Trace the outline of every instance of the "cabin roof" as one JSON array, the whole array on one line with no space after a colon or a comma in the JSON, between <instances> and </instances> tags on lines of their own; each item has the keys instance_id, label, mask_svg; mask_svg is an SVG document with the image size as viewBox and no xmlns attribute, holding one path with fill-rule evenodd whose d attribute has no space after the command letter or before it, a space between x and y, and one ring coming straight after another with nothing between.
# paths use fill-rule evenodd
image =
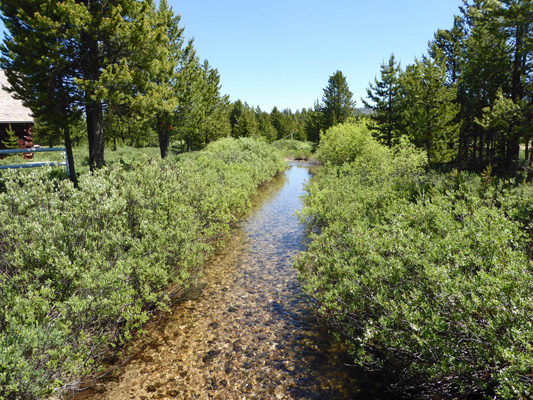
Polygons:
<instances>
[{"instance_id":1,"label":"cabin roof","mask_svg":"<svg viewBox=\"0 0 533 400\"><path fill-rule=\"evenodd\" d=\"M12 94L7 91L4 87L11 87L3 70L0 70L0 123L33 123L34 121L31 110L24 106L21 100L15 99Z\"/></svg>"}]
</instances>

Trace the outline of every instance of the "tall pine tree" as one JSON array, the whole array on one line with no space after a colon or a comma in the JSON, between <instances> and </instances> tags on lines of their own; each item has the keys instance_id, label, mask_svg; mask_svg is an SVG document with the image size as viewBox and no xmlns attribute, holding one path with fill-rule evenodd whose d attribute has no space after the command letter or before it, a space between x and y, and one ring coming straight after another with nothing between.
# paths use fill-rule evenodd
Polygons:
<instances>
[{"instance_id":1,"label":"tall pine tree","mask_svg":"<svg viewBox=\"0 0 533 400\"><path fill-rule=\"evenodd\" d=\"M367 98L372 102L370 103L363 100L365 106L373 109L374 113L370 116L375 123L371 128L376 138L389 147L395 145L401 134L401 106L399 89L399 79L400 67L392 54L388 62L381 65L381 80L375 79L375 85L370 84L367 90Z\"/></svg>"},{"instance_id":2,"label":"tall pine tree","mask_svg":"<svg viewBox=\"0 0 533 400\"><path fill-rule=\"evenodd\" d=\"M31 109L35 117L54 130L62 131L72 179L76 183L76 176L70 136L70 126L81 117L83 97L75 82L77 71L71 60L76 57L76 50L71 46L66 46L64 42L71 26L63 23L60 4L52 1L37 2L33 1L0 1L1 18L7 30L6 36L0 49L2 54L0 65L5 71L15 96L23 101L25 105Z\"/></svg>"},{"instance_id":3,"label":"tall pine tree","mask_svg":"<svg viewBox=\"0 0 533 400\"><path fill-rule=\"evenodd\" d=\"M324 90L321 108L323 128L324 131L330 127L340 123L344 123L349 117L353 116L354 112L355 102L352 98L353 95L349 88L346 78L341 71L337 70L334 74L329 77L328 84Z\"/></svg>"},{"instance_id":4,"label":"tall pine tree","mask_svg":"<svg viewBox=\"0 0 533 400\"><path fill-rule=\"evenodd\" d=\"M448 87L446 83L446 74L445 65L429 58L423 57L422 61L416 60L414 64L407 67L400 77L400 83L402 92L403 124L410 140L418 147L426 150L429 164L448 162L454 159L457 151L457 141L459 130L459 124L455 120L460 107L455 103L457 92L456 86Z\"/></svg>"},{"instance_id":5,"label":"tall pine tree","mask_svg":"<svg viewBox=\"0 0 533 400\"><path fill-rule=\"evenodd\" d=\"M135 79L144 76L136 72L153 67L149 57L156 57L161 53L158 49L164 37L151 26L149 18L153 3L149 0L64 0L60 1L2 0L0 9L8 34L3 43L1 64L16 92L34 112L44 120L53 119L55 114L65 116L59 122L66 130L72 119L82 111L86 118L90 163L92 169L105 165L104 113L108 104L131 103L131 96L143 92L145 81ZM54 99L58 112L54 113L46 106L47 99Z\"/></svg>"},{"instance_id":6,"label":"tall pine tree","mask_svg":"<svg viewBox=\"0 0 533 400\"><path fill-rule=\"evenodd\" d=\"M229 96L221 94L220 76L217 69L211 67L208 61L205 60L200 70L201 110L202 108L199 130L203 135L205 144L207 144L211 141L229 135L229 122L228 118L229 106Z\"/></svg>"}]
</instances>

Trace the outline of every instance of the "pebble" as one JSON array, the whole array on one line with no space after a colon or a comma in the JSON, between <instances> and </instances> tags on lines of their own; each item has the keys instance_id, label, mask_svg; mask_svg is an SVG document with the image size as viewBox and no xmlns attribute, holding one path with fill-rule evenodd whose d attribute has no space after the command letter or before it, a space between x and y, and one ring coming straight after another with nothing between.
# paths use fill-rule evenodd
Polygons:
<instances>
[{"instance_id":1,"label":"pebble","mask_svg":"<svg viewBox=\"0 0 533 400\"><path fill-rule=\"evenodd\" d=\"M119 382L110 384L107 400L122 398L120 389L130 397L132 385L151 396L185 399L331 399L340 400L366 396L361 391L361 379L354 369L345 365L345 349L334 343L328 332L316 318L298 282L297 273L292 266L292 256L303 250L304 228L298 224L293 212L301 206L302 185L308 177L307 169L292 167L286 174L262 189L266 197L262 202L232 235L232 240L213 257L213 262L205 265L202 280L207 283L201 296L175 305L170 316L157 324L149 325L140 343L133 343L133 352L141 355L124 367L124 375ZM129 375L137 377L141 374L151 381L141 387L140 378L127 380ZM141 343L153 343L153 348ZM371 393L368 398L380 398ZM139 399L148 399L143 394Z\"/></svg>"}]
</instances>

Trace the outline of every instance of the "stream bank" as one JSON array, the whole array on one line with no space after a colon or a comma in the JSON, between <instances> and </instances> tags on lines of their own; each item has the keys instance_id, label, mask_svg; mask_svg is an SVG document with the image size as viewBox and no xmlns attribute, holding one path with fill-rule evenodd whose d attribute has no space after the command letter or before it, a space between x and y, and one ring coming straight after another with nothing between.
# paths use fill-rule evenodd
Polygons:
<instances>
[{"instance_id":1,"label":"stream bank","mask_svg":"<svg viewBox=\"0 0 533 400\"><path fill-rule=\"evenodd\" d=\"M206 266L201 285L186 299L145 327L145 334L134 340L129 347L127 358L116 361L117 370L102 380L90 384L87 390L77 395L76 399L231 399L317 399L388 398L381 384L372 376L351 365L351 359L316 318L308 300L301 290L292 261L293 256L305 249L305 231L293 214L300 208L304 185L311 176L309 164L292 162L288 170L260 189L252 211L235 232L230 243L215 255Z\"/></svg>"}]
</instances>

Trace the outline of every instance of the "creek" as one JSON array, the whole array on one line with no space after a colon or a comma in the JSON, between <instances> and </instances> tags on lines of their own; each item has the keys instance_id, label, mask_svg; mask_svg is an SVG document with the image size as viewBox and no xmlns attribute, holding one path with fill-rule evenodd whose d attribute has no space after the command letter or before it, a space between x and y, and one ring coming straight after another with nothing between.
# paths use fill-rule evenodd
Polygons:
<instances>
[{"instance_id":1,"label":"creek","mask_svg":"<svg viewBox=\"0 0 533 400\"><path fill-rule=\"evenodd\" d=\"M314 314L310 302L303 293L292 265L293 256L305 249L305 228L299 224L295 212L302 207L301 197L304 193L304 186L311 176L310 165L292 162L288 170L260 189L252 211L241 223L227 246L212 257L199 281L203 282L187 299L175 305L171 313L166 313L148 325L144 334L132 341L127 360L118 362L116 372L93 384L76 398L119 399L318 399L387 398L380 383L372 376L351 365L351 359Z\"/></svg>"}]
</instances>

